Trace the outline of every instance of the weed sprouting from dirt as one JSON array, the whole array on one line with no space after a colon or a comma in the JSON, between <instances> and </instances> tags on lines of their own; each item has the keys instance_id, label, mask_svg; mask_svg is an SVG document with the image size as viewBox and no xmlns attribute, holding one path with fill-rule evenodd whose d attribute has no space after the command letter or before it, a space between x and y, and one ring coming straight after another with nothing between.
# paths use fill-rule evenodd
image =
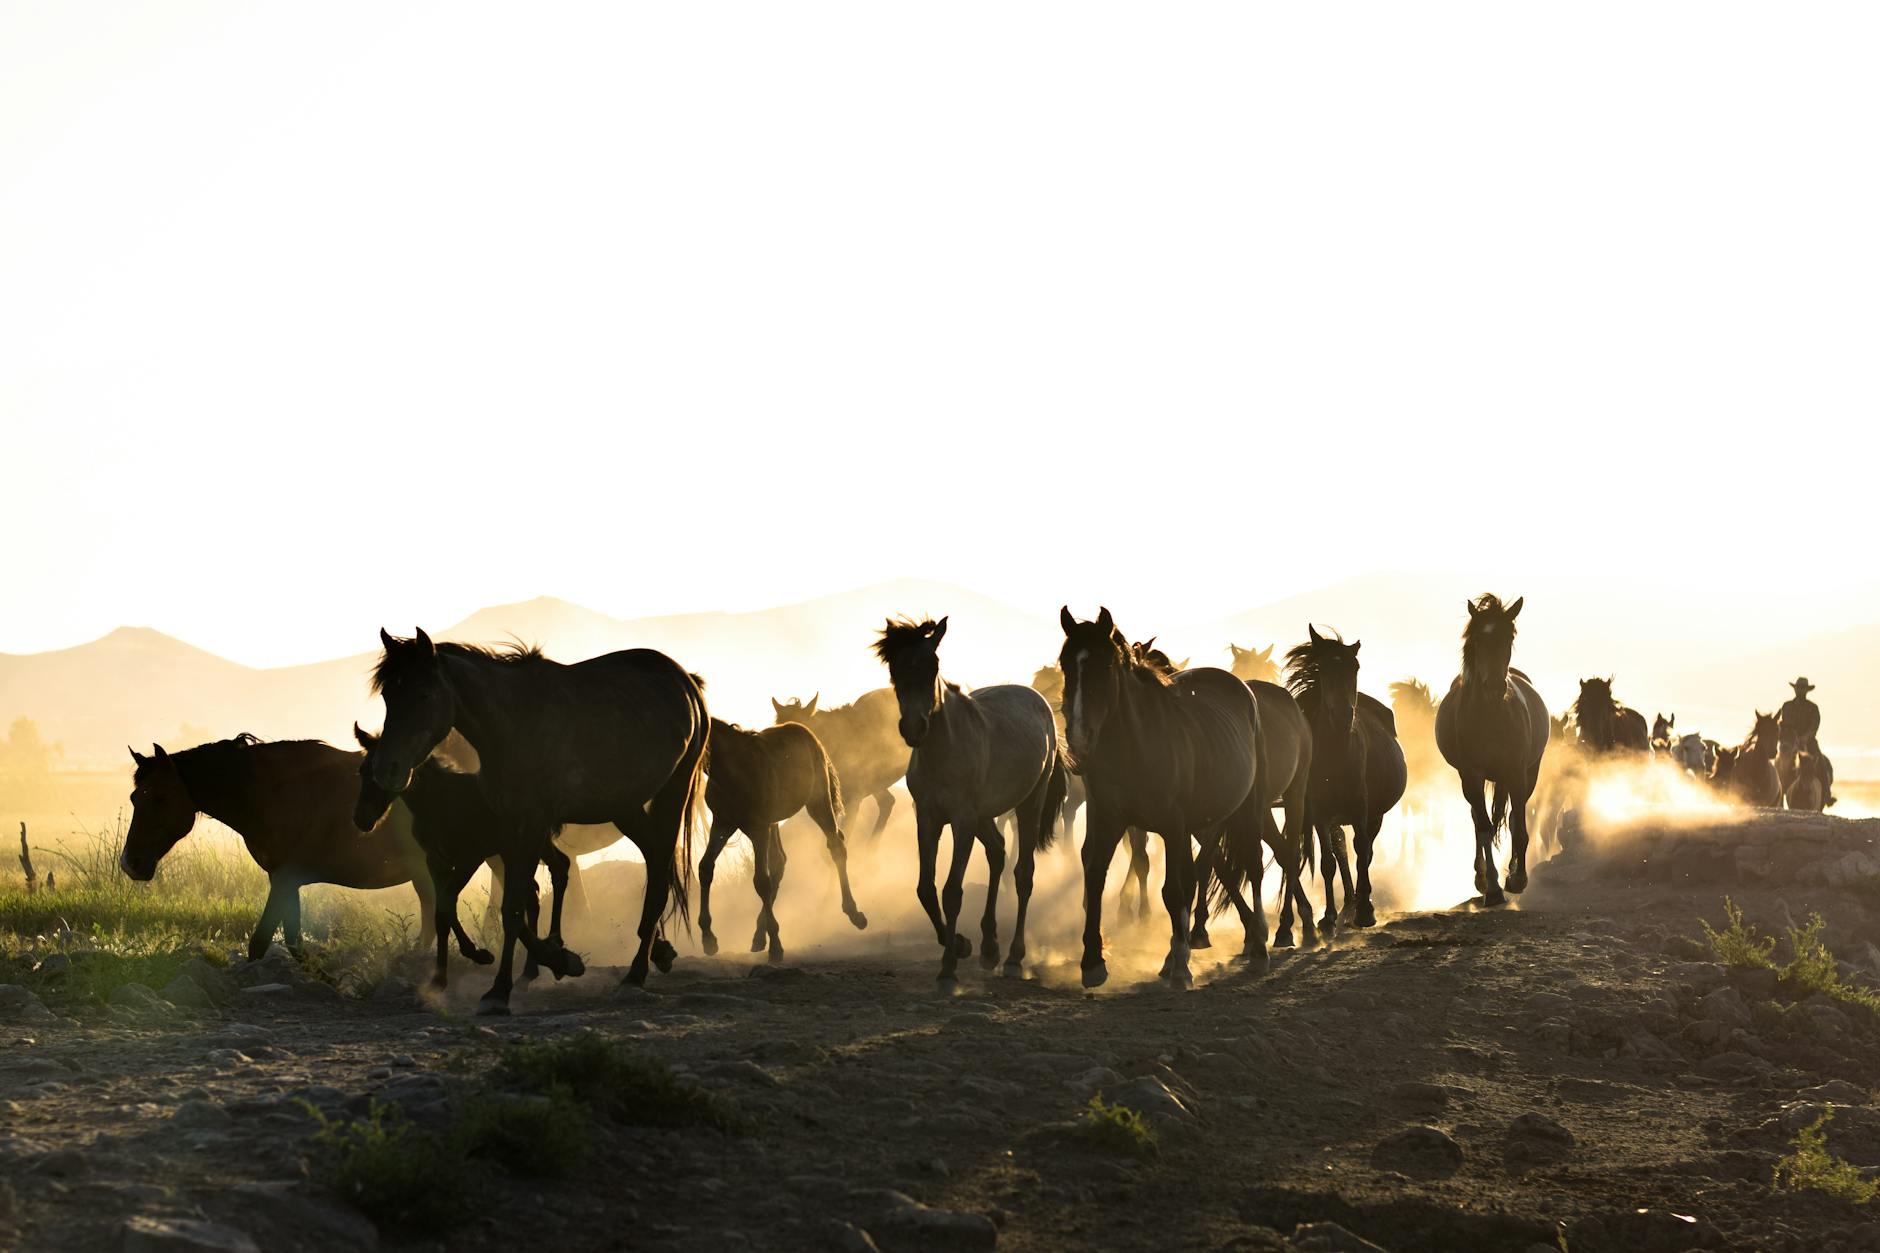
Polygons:
<instances>
[{"instance_id":1,"label":"weed sprouting from dirt","mask_svg":"<svg viewBox=\"0 0 1880 1253\"><path fill-rule=\"evenodd\" d=\"M1728 966L1763 968L1773 968L1772 955L1777 942L1774 937L1759 937L1753 925L1745 922L1742 912L1727 896L1723 903L1728 926L1721 932L1714 929L1707 920L1700 919L1700 925L1718 960Z\"/></svg>"},{"instance_id":2,"label":"weed sprouting from dirt","mask_svg":"<svg viewBox=\"0 0 1880 1253\"><path fill-rule=\"evenodd\" d=\"M1093 1097L1075 1125L1079 1138L1089 1145L1102 1151L1140 1158L1154 1157L1159 1151L1158 1137L1139 1112L1119 1103L1106 1104L1099 1095Z\"/></svg>"},{"instance_id":3,"label":"weed sprouting from dirt","mask_svg":"<svg viewBox=\"0 0 1880 1253\"><path fill-rule=\"evenodd\" d=\"M1798 1132L1795 1138L1793 1151L1779 1160L1775 1168L1774 1185L1776 1189L1788 1191L1817 1191L1857 1204L1869 1204L1880 1194L1880 1183L1866 1178L1858 1167L1833 1155L1826 1147L1826 1127L1833 1117L1830 1111Z\"/></svg>"},{"instance_id":4,"label":"weed sprouting from dirt","mask_svg":"<svg viewBox=\"0 0 1880 1253\"><path fill-rule=\"evenodd\" d=\"M620 1044L592 1032L581 1032L550 1041L518 1043L507 1048L490 1075L491 1081L500 1086L545 1096L564 1091L593 1109L623 1123L666 1127L704 1125L735 1134L747 1129L746 1120L731 1101L679 1075L660 1061L633 1053Z\"/></svg>"},{"instance_id":5,"label":"weed sprouting from dirt","mask_svg":"<svg viewBox=\"0 0 1880 1253\"><path fill-rule=\"evenodd\" d=\"M375 1101L365 1119L331 1119L309 1102L301 1105L319 1125L312 1139L311 1172L315 1180L378 1221L407 1230L447 1227L467 1215L475 1177L462 1139L430 1132L405 1119L403 1115Z\"/></svg>"},{"instance_id":6,"label":"weed sprouting from dirt","mask_svg":"<svg viewBox=\"0 0 1880 1253\"><path fill-rule=\"evenodd\" d=\"M580 1161L590 1144L590 1128L585 1112L566 1089L557 1089L545 1095L486 1093L467 1101L459 1115L458 1132L467 1155L491 1161L520 1176L541 1177L564 1175Z\"/></svg>"}]
</instances>

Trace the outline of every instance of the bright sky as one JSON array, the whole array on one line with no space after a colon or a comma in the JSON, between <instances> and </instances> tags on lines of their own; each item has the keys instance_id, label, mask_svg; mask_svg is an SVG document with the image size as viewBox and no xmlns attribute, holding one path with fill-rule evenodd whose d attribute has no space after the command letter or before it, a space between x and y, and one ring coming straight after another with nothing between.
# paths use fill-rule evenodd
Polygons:
<instances>
[{"instance_id":1,"label":"bright sky","mask_svg":"<svg viewBox=\"0 0 1880 1253\"><path fill-rule=\"evenodd\" d=\"M550 593L618 615L771 605L897 575L950 579L1033 609L1071 602L1192 620L1376 568L1583 570L1743 583L1750 595L1836 572L1870 533L1880 278L1878 8L1861 4L1120 5L1093 3L583 5L7 3L0 27L0 651L67 646L126 622L152 625L238 659L271 664L368 649L380 624L447 623L480 605Z\"/></svg>"}]
</instances>

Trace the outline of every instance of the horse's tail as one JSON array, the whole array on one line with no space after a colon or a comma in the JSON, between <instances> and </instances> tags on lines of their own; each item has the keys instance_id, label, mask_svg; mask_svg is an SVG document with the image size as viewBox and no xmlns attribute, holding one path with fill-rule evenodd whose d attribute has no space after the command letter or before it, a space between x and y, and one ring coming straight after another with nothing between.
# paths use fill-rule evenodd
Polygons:
<instances>
[{"instance_id":1,"label":"horse's tail","mask_svg":"<svg viewBox=\"0 0 1880 1253\"><path fill-rule=\"evenodd\" d=\"M693 851L696 831L700 824L705 786L705 763L709 747L710 725L701 693L698 700L699 728L674 770L674 778L685 778L685 787L677 834L676 864L672 874L671 899L667 913L668 917L676 914L689 935L691 930L689 901L694 878Z\"/></svg>"},{"instance_id":2,"label":"horse's tail","mask_svg":"<svg viewBox=\"0 0 1880 1253\"><path fill-rule=\"evenodd\" d=\"M845 809L840 780L832 759L818 739L817 750L820 756L825 784L825 799L833 821L839 825L844 817Z\"/></svg>"},{"instance_id":3,"label":"horse's tail","mask_svg":"<svg viewBox=\"0 0 1880 1253\"><path fill-rule=\"evenodd\" d=\"M1508 792L1500 782L1491 783L1492 801L1493 846L1498 847L1507 822L1509 799Z\"/></svg>"},{"instance_id":4,"label":"horse's tail","mask_svg":"<svg viewBox=\"0 0 1880 1253\"><path fill-rule=\"evenodd\" d=\"M1054 845L1058 825L1068 794L1067 756L1060 747L1054 754L1046 782L1036 847L1040 851L1048 850Z\"/></svg>"}]
</instances>

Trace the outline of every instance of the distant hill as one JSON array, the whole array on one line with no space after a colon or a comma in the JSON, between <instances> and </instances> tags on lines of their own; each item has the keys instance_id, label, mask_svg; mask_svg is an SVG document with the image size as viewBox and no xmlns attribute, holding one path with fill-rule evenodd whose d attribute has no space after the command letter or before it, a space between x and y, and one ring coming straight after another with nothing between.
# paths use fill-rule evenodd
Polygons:
<instances>
[{"instance_id":1,"label":"distant hill","mask_svg":"<svg viewBox=\"0 0 1880 1253\"><path fill-rule=\"evenodd\" d=\"M1133 638L1156 634L1175 657L1224 666L1227 642L1291 645L1313 621L1364 639L1365 687L1380 694L1390 679L1416 674L1441 691L1456 669L1465 598L1486 588L1528 598L1516 655L1556 711L1572 700L1580 676L1614 673L1620 695L1646 712L1677 711L1679 723L1729 741L1742 735L1753 707L1771 708L1787 694L1786 681L1804 672L1819 686L1828 743L1853 768L1879 768L1859 761L1867 746L1880 746L1880 706L1864 698L1880 689L1880 624L1823 633L1795 629L1793 604L1773 601L1744 610L1647 586L1619 586L1594 578L1510 580L1467 575L1376 574L1356 577L1208 623L1121 622ZM947 677L971 686L1026 680L1054 660L1061 638L1054 613L1030 613L955 585L904 578L765 610L621 620L551 597L481 609L454 625L424 624L436 638L488 643L515 637L570 661L629 646L659 648L706 677L713 711L751 725L771 721L769 698L820 695L828 706L887 682L868 647L886 615L952 615L942 666ZM0 726L22 715L36 720L46 738L63 744L68 767L115 767L126 760L124 744L173 743L186 725L219 736L245 730L270 738L317 736L346 744L353 720L377 727L383 710L366 688L372 653L292 667L259 669L242 666L150 629L126 627L79 647L37 654L0 656ZM1690 625L1728 621L1727 634ZM419 624L387 624L402 633Z\"/></svg>"}]
</instances>

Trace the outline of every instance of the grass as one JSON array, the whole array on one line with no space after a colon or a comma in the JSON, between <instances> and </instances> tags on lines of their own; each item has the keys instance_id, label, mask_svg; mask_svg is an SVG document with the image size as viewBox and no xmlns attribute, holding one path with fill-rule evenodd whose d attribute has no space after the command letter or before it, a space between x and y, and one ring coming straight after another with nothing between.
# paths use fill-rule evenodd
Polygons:
<instances>
[{"instance_id":1,"label":"grass","mask_svg":"<svg viewBox=\"0 0 1880 1253\"><path fill-rule=\"evenodd\" d=\"M543 1042L521 1042L508 1047L489 1076L498 1086L551 1097L560 1091L613 1120L633 1125L668 1127L703 1125L734 1134L747 1130L747 1121L731 1100L680 1076L658 1060L631 1052L619 1043L586 1031Z\"/></svg>"},{"instance_id":2,"label":"grass","mask_svg":"<svg viewBox=\"0 0 1880 1253\"><path fill-rule=\"evenodd\" d=\"M1086 1143L1102 1151L1144 1159L1155 1156L1159 1150L1158 1137L1139 1112L1121 1104L1106 1104L1098 1094L1092 1097L1086 1109L1075 1124L1078 1136Z\"/></svg>"},{"instance_id":3,"label":"grass","mask_svg":"<svg viewBox=\"0 0 1880 1253\"><path fill-rule=\"evenodd\" d=\"M319 1125L312 1139L311 1173L314 1179L381 1224L408 1230L442 1229L468 1215L477 1177L463 1145L455 1136L445 1136L420 1128L393 1110L374 1101L366 1119L330 1119L312 1104L302 1104Z\"/></svg>"},{"instance_id":4,"label":"grass","mask_svg":"<svg viewBox=\"0 0 1880 1253\"><path fill-rule=\"evenodd\" d=\"M492 1161L513 1173L531 1177L559 1176L568 1172L582 1159L592 1141L587 1115L566 1090L558 1090L546 1095L523 1095L507 1093L486 1093L468 1102L460 1114L459 1133L468 1156Z\"/></svg>"},{"instance_id":5,"label":"grass","mask_svg":"<svg viewBox=\"0 0 1880 1253\"><path fill-rule=\"evenodd\" d=\"M1783 1191L1817 1191L1856 1204L1869 1204L1880 1194L1880 1183L1865 1178L1858 1167L1833 1155L1826 1147L1826 1127L1833 1117L1831 1111L1797 1133L1792 1152L1779 1160L1774 1172L1774 1188Z\"/></svg>"},{"instance_id":6,"label":"grass","mask_svg":"<svg viewBox=\"0 0 1880 1253\"><path fill-rule=\"evenodd\" d=\"M1786 928L1790 958L1779 965L1773 957L1779 942L1775 937L1760 936L1753 924L1746 923L1740 909L1726 896L1724 903L1727 926L1723 931L1714 930L1707 921L1699 921L1718 960L1730 966L1776 970L1781 984L1797 998L1817 993L1880 1013L1880 993L1843 981L1836 961L1822 937L1826 923L1819 913L1811 914L1805 926Z\"/></svg>"}]
</instances>

